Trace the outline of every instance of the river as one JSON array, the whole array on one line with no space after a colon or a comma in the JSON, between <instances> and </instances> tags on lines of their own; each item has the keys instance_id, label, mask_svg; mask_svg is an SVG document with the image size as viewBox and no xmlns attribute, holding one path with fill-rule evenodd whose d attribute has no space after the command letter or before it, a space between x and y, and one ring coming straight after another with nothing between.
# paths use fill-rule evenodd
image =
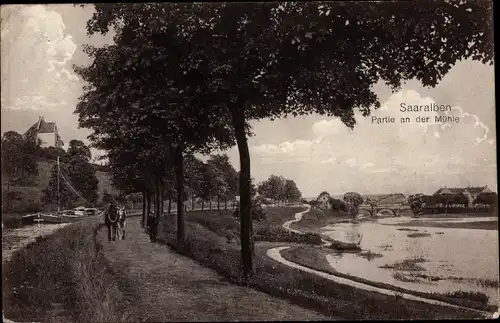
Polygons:
<instances>
[{"instance_id":1,"label":"river","mask_svg":"<svg viewBox=\"0 0 500 323\"><path fill-rule=\"evenodd\" d=\"M488 295L490 304L500 305L499 286L498 230L463 229L439 227L404 227L416 219L408 217L398 218L383 218L373 221L354 223L340 223L322 228L323 234L333 239L353 243L360 243L361 248L372 253L364 256L353 253L334 253L326 257L331 266L339 272L416 291L427 292L477 291ZM433 222L463 223L477 221L499 221L496 217L486 218L446 218L432 218ZM418 222L432 219L418 218Z\"/></svg>"}]
</instances>

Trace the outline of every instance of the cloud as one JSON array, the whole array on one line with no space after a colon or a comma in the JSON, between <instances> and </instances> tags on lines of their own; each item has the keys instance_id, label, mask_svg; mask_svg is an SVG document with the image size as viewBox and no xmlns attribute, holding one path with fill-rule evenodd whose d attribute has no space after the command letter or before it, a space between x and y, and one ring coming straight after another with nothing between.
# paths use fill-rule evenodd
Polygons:
<instances>
[{"instance_id":1,"label":"cloud","mask_svg":"<svg viewBox=\"0 0 500 323\"><path fill-rule=\"evenodd\" d=\"M251 147L252 153L261 158L265 158L267 164L280 164L282 160L299 160L308 164L308 171L323 172L324 177L332 177L342 181L346 186L351 185L353 178L362 178L366 175L372 181L398 187L414 182L425 181L438 185L443 182L463 181L466 172L478 172L485 167L485 160L495 160L494 151L491 147L492 135L487 126L474 114L465 111L460 107L453 107L446 102L437 102L429 96L423 96L415 90L405 90L393 94L382 104L382 108L374 111L370 117L365 118L356 113L356 125L353 130L349 129L337 118L326 118L315 122L311 127L316 139L288 141L277 144L264 144ZM452 111L401 111L402 102L408 106L443 105ZM440 116L460 117L459 123L446 123L438 122ZM427 120L427 122L417 122L417 118ZM407 118L411 118L409 123L401 122ZM389 177L389 173L397 174Z\"/></svg>"},{"instance_id":2,"label":"cloud","mask_svg":"<svg viewBox=\"0 0 500 323\"><path fill-rule=\"evenodd\" d=\"M375 164L370 162L364 164L360 167L363 169L369 168L375 166Z\"/></svg>"},{"instance_id":3,"label":"cloud","mask_svg":"<svg viewBox=\"0 0 500 323\"><path fill-rule=\"evenodd\" d=\"M2 92L2 108L42 110L57 109L66 105L67 97L76 97L80 92L81 85L77 76L68 69L69 62L72 58L77 48L70 34L65 33L65 26L62 16L45 5L24 5L1 16L6 22L2 24Z\"/></svg>"},{"instance_id":4,"label":"cloud","mask_svg":"<svg viewBox=\"0 0 500 323\"><path fill-rule=\"evenodd\" d=\"M339 134L343 132L343 125L337 123L333 124L326 120L322 120L320 121L315 123L312 128L314 133L319 137L333 135Z\"/></svg>"},{"instance_id":5,"label":"cloud","mask_svg":"<svg viewBox=\"0 0 500 323\"><path fill-rule=\"evenodd\" d=\"M475 128L477 145L488 138L489 127L482 123L477 115L465 112L459 107L453 107L452 111L447 111L445 112L447 116L457 116L462 119L462 123L471 124ZM449 123L442 126L445 127L444 128L452 126Z\"/></svg>"}]
</instances>

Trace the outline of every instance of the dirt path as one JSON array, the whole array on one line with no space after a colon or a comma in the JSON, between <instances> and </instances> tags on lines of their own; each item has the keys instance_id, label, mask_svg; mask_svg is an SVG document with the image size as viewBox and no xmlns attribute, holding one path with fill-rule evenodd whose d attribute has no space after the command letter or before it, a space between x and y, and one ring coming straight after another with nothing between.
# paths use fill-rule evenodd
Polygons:
<instances>
[{"instance_id":1,"label":"dirt path","mask_svg":"<svg viewBox=\"0 0 500 323\"><path fill-rule=\"evenodd\" d=\"M124 313L126 321L244 321L267 320L332 320L320 314L297 306L286 300L280 299L258 291L229 283L214 271L204 267L189 258L177 254L162 245L150 243L149 238L140 227L139 218L131 218L127 224L127 240L117 241L112 243L105 241L105 230L100 230L98 238L102 244L106 258L110 260L112 268L122 274L120 284L126 295L124 301L130 304L128 313Z\"/></svg>"}]
</instances>

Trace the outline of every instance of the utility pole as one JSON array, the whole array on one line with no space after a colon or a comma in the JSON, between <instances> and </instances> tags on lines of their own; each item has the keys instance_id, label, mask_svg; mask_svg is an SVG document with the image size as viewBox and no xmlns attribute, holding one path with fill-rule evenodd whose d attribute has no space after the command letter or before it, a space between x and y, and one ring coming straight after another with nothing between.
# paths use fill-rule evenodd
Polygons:
<instances>
[{"instance_id":1,"label":"utility pole","mask_svg":"<svg viewBox=\"0 0 500 323\"><path fill-rule=\"evenodd\" d=\"M57 211L59 214L60 210L60 189L59 176L60 178L59 169L60 165L59 164L59 155L57 158Z\"/></svg>"}]
</instances>

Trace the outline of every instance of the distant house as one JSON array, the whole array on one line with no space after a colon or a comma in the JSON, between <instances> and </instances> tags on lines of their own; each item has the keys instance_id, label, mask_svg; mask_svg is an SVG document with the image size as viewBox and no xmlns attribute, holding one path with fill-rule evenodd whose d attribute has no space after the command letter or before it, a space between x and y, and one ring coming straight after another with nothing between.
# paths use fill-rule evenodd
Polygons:
<instances>
[{"instance_id":1,"label":"distant house","mask_svg":"<svg viewBox=\"0 0 500 323\"><path fill-rule=\"evenodd\" d=\"M492 191L486 186L482 187L478 187L456 188L449 188L445 187L438 190L433 194L434 196L438 195L451 194L462 194L467 197L469 201L469 205L472 205L477 196L481 193L491 193Z\"/></svg>"},{"instance_id":2,"label":"distant house","mask_svg":"<svg viewBox=\"0 0 500 323\"><path fill-rule=\"evenodd\" d=\"M325 192L322 192L317 198L315 202L315 205L321 209L328 209L330 206L330 201L331 197L329 193Z\"/></svg>"},{"instance_id":3,"label":"distant house","mask_svg":"<svg viewBox=\"0 0 500 323\"><path fill-rule=\"evenodd\" d=\"M25 134L26 136L35 140L40 140L42 148L53 147L58 148L62 148L64 144L59 135L56 123L54 122L46 122L42 116L40 116L38 121L27 130Z\"/></svg>"}]
</instances>

